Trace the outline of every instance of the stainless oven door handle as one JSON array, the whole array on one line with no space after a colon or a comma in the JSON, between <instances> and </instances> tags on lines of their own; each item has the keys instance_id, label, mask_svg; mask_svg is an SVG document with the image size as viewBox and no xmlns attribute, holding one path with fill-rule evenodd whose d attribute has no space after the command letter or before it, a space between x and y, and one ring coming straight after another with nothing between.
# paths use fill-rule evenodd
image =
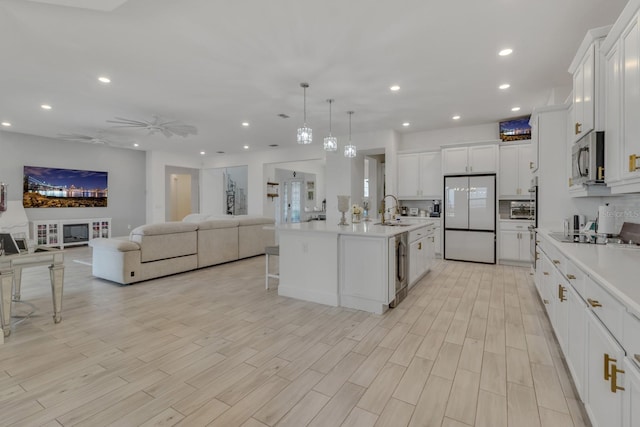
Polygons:
<instances>
[{"instance_id":1,"label":"stainless oven door handle","mask_svg":"<svg viewBox=\"0 0 640 427\"><path fill-rule=\"evenodd\" d=\"M397 275L397 279L401 281L401 282L405 280L406 273L405 268L406 270L406 244L400 240L398 243L398 247L396 265Z\"/></svg>"}]
</instances>

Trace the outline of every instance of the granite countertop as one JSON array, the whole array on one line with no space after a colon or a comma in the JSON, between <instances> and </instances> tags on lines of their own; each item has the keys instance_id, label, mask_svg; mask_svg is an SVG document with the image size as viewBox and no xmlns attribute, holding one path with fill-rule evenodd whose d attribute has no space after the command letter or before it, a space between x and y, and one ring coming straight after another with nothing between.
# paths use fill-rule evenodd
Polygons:
<instances>
[{"instance_id":1,"label":"granite countertop","mask_svg":"<svg viewBox=\"0 0 640 427\"><path fill-rule=\"evenodd\" d=\"M364 221L359 223L342 226L321 221L287 224L280 225L275 228L280 232L313 232L332 233L340 235L358 235L376 237L390 237L405 232L412 231L431 224L435 224L431 221L409 222L398 221L405 226L392 226L376 225L378 221Z\"/></svg>"},{"instance_id":2,"label":"granite countertop","mask_svg":"<svg viewBox=\"0 0 640 427\"><path fill-rule=\"evenodd\" d=\"M541 234L562 253L627 307L629 311L640 317L640 290L639 281L640 271L637 267L640 263L640 249L617 246L560 242L549 236L550 230L538 229L537 232Z\"/></svg>"}]
</instances>

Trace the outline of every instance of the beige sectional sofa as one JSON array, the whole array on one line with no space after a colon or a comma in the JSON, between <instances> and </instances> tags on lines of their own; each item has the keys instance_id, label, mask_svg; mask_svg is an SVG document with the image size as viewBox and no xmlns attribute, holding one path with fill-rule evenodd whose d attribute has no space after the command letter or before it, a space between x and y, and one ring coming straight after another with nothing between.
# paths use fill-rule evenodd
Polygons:
<instances>
[{"instance_id":1,"label":"beige sectional sofa","mask_svg":"<svg viewBox=\"0 0 640 427\"><path fill-rule=\"evenodd\" d=\"M127 238L94 239L89 242L93 252L92 270L94 276L123 284L129 284L263 254L266 246L274 245L275 240L274 219L254 216L218 216L199 214L188 215L182 222L171 222L143 225L133 230Z\"/></svg>"}]
</instances>

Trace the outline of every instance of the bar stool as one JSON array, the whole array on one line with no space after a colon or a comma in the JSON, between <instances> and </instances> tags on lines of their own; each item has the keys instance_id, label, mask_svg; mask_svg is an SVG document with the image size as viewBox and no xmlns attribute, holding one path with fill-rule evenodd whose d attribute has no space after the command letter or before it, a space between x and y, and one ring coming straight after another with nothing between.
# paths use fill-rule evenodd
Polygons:
<instances>
[{"instance_id":1,"label":"bar stool","mask_svg":"<svg viewBox=\"0 0 640 427\"><path fill-rule=\"evenodd\" d=\"M279 274L273 274L269 272L269 256L279 256L279 246L266 246L265 249L266 258L265 277L265 288L269 290L269 278L275 278L279 279Z\"/></svg>"}]
</instances>

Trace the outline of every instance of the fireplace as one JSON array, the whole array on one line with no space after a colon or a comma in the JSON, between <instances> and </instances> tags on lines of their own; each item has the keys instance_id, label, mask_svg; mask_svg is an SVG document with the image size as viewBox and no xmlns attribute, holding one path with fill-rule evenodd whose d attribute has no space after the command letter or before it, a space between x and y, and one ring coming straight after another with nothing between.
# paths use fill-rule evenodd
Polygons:
<instances>
[{"instance_id":1,"label":"fireplace","mask_svg":"<svg viewBox=\"0 0 640 427\"><path fill-rule=\"evenodd\" d=\"M85 243L89 241L89 225L85 223L86 224L63 224L63 244L81 243Z\"/></svg>"}]
</instances>

